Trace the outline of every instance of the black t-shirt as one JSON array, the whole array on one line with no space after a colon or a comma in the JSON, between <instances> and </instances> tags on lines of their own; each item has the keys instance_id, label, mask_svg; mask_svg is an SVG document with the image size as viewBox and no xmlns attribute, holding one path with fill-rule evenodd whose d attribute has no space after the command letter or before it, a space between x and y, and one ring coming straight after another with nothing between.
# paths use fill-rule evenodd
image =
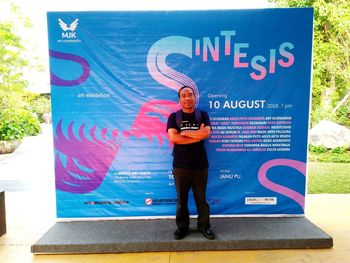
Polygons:
<instances>
[{"instance_id":1,"label":"black t-shirt","mask_svg":"<svg viewBox=\"0 0 350 263\"><path fill-rule=\"evenodd\" d=\"M208 164L207 155L204 144L203 140L197 143L187 144L174 144L173 154L174 158L173 163L173 167L178 168L193 169L197 169L208 168ZM169 116L167 124L167 131L171 128L177 129L178 131L191 130L198 130L202 123L206 126L211 126L209 116L205 111L201 111L201 118L200 123L197 123L195 113L186 113L182 112L182 116L181 127L178 127L176 120L176 111Z\"/></svg>"}]
</instances>

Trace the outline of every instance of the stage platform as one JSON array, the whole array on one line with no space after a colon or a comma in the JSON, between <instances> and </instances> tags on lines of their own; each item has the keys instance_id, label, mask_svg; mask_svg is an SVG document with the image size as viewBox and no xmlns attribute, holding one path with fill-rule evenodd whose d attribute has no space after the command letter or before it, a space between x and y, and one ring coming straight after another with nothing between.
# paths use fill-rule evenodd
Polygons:
<instances>
[{"instance_id":1,"label":"stage platform","mask_svg":"<svg viewBox=\"0 0 350 263\"><path fill-rule=\"evenodd\" d=\"M232 218L215 218L211 220L212 228L216 235L216 239L211 241L204 238L202 234L196 231L194 218L192 221L191 230L188 236L181 240L173 240L173 234L175 227L175 222L171 219L133 220L93 221L63 222L58 222L31 247L32 253L37 254L75 254L98 253L119 253L142 252L171 251L234 250L269 249L292 249L315 248L332 248L334 239L303 216L290 218L282 217L262 217L256 218L246 217Z\"/></svg>"}]
</instances>

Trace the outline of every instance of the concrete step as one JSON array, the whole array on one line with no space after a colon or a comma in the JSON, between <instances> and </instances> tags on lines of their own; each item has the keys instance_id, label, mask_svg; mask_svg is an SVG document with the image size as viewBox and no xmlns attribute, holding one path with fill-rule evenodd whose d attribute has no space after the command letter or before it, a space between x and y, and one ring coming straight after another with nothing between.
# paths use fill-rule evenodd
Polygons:
<instances>
[{"instance_id":1,"label":"concrete step","mask_svg":"<svg viewBox=\"0 0 350 263\"><path fill-rule=\"evenodd\" d=\"M211 218L212 228L216 235L216 239L211 241L204 238L202 234L196 231L195 224L191 225L191 232L183 240L173 240L173 233L176 227L173 219L129 220L95 221L58 222L40 239L31 247L32 253L37 254L73 254L96 253L124 253L128 252L173 251L231 250L266 249L327 248L333 247L333 240L330 236L304 217L235 217L231 218Z\"/></svg>"}]
</instances>

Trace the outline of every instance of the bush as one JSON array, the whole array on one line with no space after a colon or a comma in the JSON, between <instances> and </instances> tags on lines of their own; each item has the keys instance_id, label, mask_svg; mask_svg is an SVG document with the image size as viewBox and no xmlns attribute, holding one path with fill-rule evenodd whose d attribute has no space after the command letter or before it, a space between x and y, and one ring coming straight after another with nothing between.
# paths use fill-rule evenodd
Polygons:
<instances>
[{"instance_id":1,"label":"bush","mask_svg":"<svg viewBox=\"0 0 350 263\"><path fill-rule=\"evenodd\" d=\"M23 109L18 112L21 121L19 122L22 127L23 127L24 133L25 135L32 136L38 135L41 132L40 123L36 115L28 110L23 110Z\"/></svg>"},{"instance_id":2,"label":"bush","mask_svg":"<svg viewBox=\"0 0 350 263\"><path fill-rule=\"evenodd\" d=\"M309 145L309 151L315 153L324 153L328 151L328 150L325 146L319 145L321 146L314 146L310 144Z\"/></svg>"},{"instance_id":3,"label":"bush","mask_svg":"<svg viewBox=\"0 0 350 263\"><path fill-rule=\"evenodd\" d=\"M34 113L32 113L28 106L28 103L24 100L25 94L17 92L7 92L0 90L0 141L8 141L21 140L25 135L33 136L39 134L41 130L39 121Z\"/></svg>"},{"instance_id":4,"label":"bush","mask_svg":"<svg viewBox=\"0 0 350 263\"><path fill-rule=\"evenodd\" d=\"M337 147L336 148L329 150L333 153L340 154L346 153L348 151L348 147Z\"/></svg>"},{"instance_id":5,"label":"bush","mask_svg":"<svg viewBox=\"0 0 350 263\"><path fill-rule=\"evenodd\" d=\"M336 118L338 123L347 127L350 127L350 98L348 98L348 102L344 105L342 106L338 109Z\"/></svg>"},{"instance_id":6,"label":"bush","mask_svg":"<svg viewBox=\"0 0 350 263\"><path fill-rule=\"evenodd\" d=\"M11 145L15 145L19 141L26 135L37 135L40 131L40 124L34 112L30 107L28 97L32 95L24 90L28 86L28 82L24 77L24 72L31 69L30 61L27 59L28 55L25 46L26 44L16 32L17 27L19 29L23 28L29 29L29 20L21 15L21 13L15 5L10 4L12 16L16 17L15 21L0 21L0 37L1 41L0 48L0 141L2 141L0 146L4 149L9 149ZM5 9L10 9L5 5Z\"/></svg>"},{"instance_id":7,"label":"bush","mask_svg":"<svg viewBox=\"0 0 350 263\"><path fill-rule=\"evenodd\" d=\"M21 140L24 136L28 135L33 136L39 134L41 130L39 121L38 120L33 113L26 109L21 109L11 110L7 109L2 112L0 116L0 140L8 141L17 140Z\"/></svg>"},{"instance_id":8,"label":"bush","mask_svg":"<svg viewBox=\"0 0 350 263\"><path fill-rule=\"evenodd\" d=\"M310 143L309 148L309 155L308 157L309 161L322 162L343 163L350 163L350 152L348 147L337 147L333 149L327 149L326 147L322 146L312 146Z\"/></svg>"},{"instance_id":9,"label":"bush","mask_svg":"<svg viewBox=\"0 0 350 263\"><path fill-rule=\"evenodd\" d=\"M38 120L42 123L45 121L43 117L43 114L51 111L50 100L50 99L43 96L37 95L33 95L28 101L30 110L37 115Z\"/></svg>"},{"instance_id":10,"label":"bush","mask_svg":"<svg viewBox=\"0 0 350 263\"><path fill-rule=\"evenodd\" d=\"M21 140L24 136L24 132L23 128L19 125L17 120L5 118L2 118L0 121L0 141L8 141Z\"/></svg>"}]
</instances>

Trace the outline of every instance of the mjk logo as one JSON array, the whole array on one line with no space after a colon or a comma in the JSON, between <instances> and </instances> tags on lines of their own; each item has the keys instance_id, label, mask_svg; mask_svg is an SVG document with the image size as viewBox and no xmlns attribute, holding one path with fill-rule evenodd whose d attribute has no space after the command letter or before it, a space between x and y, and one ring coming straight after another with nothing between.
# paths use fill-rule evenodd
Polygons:
<instances>
[{"instance_id":1,"label":"mjk logo","mask_svg":"<svg viewBox=\"0 0 350 263\"><path fill-rule=\"evenodd\" d=\"M69 26L64 21L59 18L58 21L61 28L64 32L62 32L62 38L76 38L76 32L74 32L76 29L78 25L78 18L73 21ZM71 32L66 32L66 31L70 31Z\"/></svg>"}]
</instances>

